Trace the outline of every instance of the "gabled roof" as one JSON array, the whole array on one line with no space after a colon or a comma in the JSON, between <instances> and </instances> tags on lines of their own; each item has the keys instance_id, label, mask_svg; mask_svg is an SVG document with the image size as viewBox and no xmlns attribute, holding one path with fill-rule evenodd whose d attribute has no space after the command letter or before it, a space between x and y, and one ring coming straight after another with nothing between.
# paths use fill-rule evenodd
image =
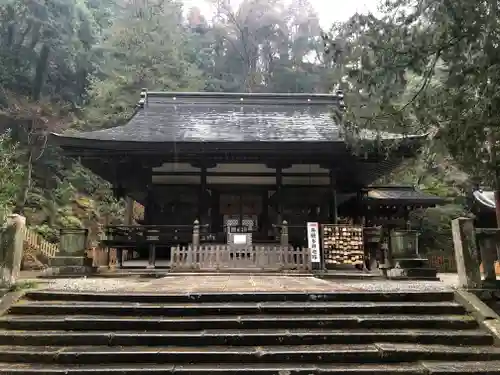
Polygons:
<instances>
[{"instance_id":1,"label":"gabled roof","mask_svg":"<svg viewBox=\"0 0 500 375\"><path fill-rule=\"evenodd\" d=\"M62 146L75 144L75 140L80 140L89 145L90 141L144 143L171 143L252 142L344 142L339 127L332 118L332 108L343 109L343 94L339 92L335 94L272 94L250 93L217 93L143 92L141 102L132 118L125 125L96 131L64 135L52 134L53 139ZM367 139L375 139L375 133L365 131L360 137ZM403 135L385 133L382 138L401 139ZM423 138L417 135L404 138Z\"/></svg>"},{"instance_id":2,"label":"gabled roof","mask_svg":"<svg viewBox=\"0 0 500 375\"><path fill-rule=\"evenodd\" d=\"M373 186L366 189L366 193L365 200L369 202L379 203L384 202L390 203L411 204L426 206L431 206L446 203L445 199L434 195L428 194L412 186Z\"/></svg>"}]
</instances>

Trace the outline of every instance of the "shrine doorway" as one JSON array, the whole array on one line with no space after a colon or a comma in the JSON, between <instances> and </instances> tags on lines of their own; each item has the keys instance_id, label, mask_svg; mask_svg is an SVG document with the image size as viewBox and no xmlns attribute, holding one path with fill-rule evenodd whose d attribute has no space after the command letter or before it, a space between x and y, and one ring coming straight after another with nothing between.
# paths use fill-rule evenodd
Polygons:
<instances>
[{"instance_id":1,"label":"shrine doorway","mask_svg":"<svg viewBox=\"0 0 500 375\"><path fill-rule=\"evenodd\" d=\"M223 224L224 232L227 233L229 227L239 226L247 228L251 232L258 232L262 226L261 217L262 211L262 197L263 193L258 191L246 192L243 191L239 192L221 193L220 200L220 213L223 218Z\"/></svg>"}]
</instances>

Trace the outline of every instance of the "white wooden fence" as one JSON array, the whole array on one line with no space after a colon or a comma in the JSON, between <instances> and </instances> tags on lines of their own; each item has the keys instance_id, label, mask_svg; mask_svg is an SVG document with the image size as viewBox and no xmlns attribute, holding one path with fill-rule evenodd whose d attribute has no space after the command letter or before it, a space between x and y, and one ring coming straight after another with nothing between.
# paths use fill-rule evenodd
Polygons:
<instances>
[{"instance_id":1,"label":"white wooden fence","mask_svg":"<svg viewBox=\"0 0 500 375\"><path fill-rule=\"evenodd\" d=\"M24 235L24 251L27 252L40 253L49 258L56 256L59 251L59 245L57 244L51 243L44 239L41 235L25 226L23 229Z\"/></svg>"},{"instance_id":2,"label":"white wooden fence","mask_svg":"<svg viewBox=\"0 0 500 375\"><path fill-rule=\"evenodd\" d=\"M202 246L176 247L172 248L171 257L171 271L208 270L216 270L283 271L311 271L310 250L306 248L295 248L287 246L259 246L237 247L229 245L207 245Z\"/></svg>"}]
</instances>

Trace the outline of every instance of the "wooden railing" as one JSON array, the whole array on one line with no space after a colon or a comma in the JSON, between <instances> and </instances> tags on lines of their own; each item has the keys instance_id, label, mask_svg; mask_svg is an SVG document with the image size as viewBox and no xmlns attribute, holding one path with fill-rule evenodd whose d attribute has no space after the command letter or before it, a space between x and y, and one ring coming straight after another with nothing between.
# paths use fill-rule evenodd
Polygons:
<instances>
[{"instance_id":1,"label":"wooden railing","mask_svg":"<svg viewBox=\"0 0 500 375\"><path fill-rule=\"evenodd\" d=\"M59 251L59 245L57 244L51 243L46 240L39 234L32 230L27 227L24 227L24 251L32 253L40 253L49 258L54 257Z\"/></svg>"},{"instance_id":2,"label":"wooden railing","mask_svg":"<svg viewBox=\"0 0 500 375\"><path fill-rule=\"evenodd\" d=\"M167 244L173 242L181 243L184 242L188 243L192 241L193 229L193 225L156 225L136 226L121 225L119 226L108 226L105 228L106 234L106 238L105 242L108 246L117 247L125 247L129 246L133 247L151 243Z\"/></svg>"},{"instance_id":3,"label":"wooden railing","mask_svg":"<svg viewBox=\"0 0 500 375\"><path fill-rule=\"evenodd\" d=\"M295 248L287 246L252 246L240 248L228 245L209 245L204 246L176 247L172 248L171 257L171 269L173 272L178 271L201 270L231 270L240 269L268 271L284 271L288 270L307 271L311 270L310 253L309 249L305 248Z\"/></svg>"}]
</instances>

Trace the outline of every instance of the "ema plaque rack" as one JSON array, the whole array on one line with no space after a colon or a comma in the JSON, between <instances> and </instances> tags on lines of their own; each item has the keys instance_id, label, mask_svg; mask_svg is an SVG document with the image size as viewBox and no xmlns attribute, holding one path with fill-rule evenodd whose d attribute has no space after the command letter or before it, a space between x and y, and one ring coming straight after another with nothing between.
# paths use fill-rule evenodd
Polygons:
<instances>
[{"instance_id":1,"label":"ema plaque rack","mask_svg":"<svg viewBox=\"0 0 500 375\"><path fill-rule=\"evenodd\" d=\"M347 264L362 264L364 261L364 251L363 230L362 226L345 225L323 224L322 226L323 242L323 248L324 258L326 265Z\"/></svg>"}]
</instances>

